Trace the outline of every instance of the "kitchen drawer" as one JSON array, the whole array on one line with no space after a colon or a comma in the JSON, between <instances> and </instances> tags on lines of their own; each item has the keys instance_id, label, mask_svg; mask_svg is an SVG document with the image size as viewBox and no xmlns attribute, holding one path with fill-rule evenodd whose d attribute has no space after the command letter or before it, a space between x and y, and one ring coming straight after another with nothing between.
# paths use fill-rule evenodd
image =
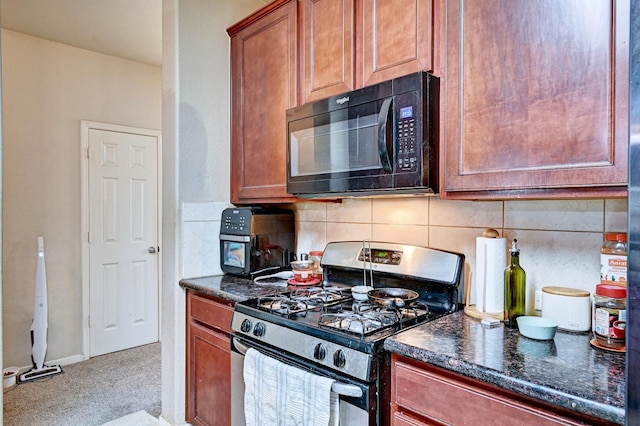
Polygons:
<instances>
[{"instance_id":1,"label":"kitchen drawer","mask_svg":"<svg viewBox=\"0 0 640 426\"><path fill-rule=\"evenodd\" d=\"M393 383L393 405L398 406L398 411L403 412L405 408L431 421L457 425L470 424L482 424L491 418L491 424L530 424L538 426L553 425L579 425L584 423L577 422L509 398L496 392L474 386L465 382L405 363L397 360L394 364ZM397 417L397 411L393 420L401 420L398 425L411 424L405 416Z\"/></svg>"},{"instance_id":2,"label":"kitchen drawer","mask_svg":"<svg viewBox=\"0 0 640 426\"><path fill-rule=\"evenodd\" d=\"M421 420L416 419L406 415L403 413L396 412L393 417L393 421L392 426L430 426L434 425L438 426L440 423L430 423L432 422L427 423Z\"/></svg>"},{"instance_id":3,"label":"kitchen drawer","mask_svg":"<svg viewBox=\"0 0 640 426\"><path fill-rule=\"evenodd\" d=\"M221 302L196 294L189 292L188 299L188 310L187 314L191 319L215 328L229 334L231 333L231 322L233 311L233 307L231 302Z\"/></svg>"}]
</instances>

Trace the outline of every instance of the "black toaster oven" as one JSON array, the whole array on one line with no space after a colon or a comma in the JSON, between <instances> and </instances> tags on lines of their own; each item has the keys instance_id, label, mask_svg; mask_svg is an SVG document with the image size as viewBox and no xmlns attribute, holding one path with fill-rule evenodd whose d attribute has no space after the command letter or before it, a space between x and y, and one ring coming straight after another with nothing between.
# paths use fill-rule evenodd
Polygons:
<instances>
[{"instance_id":1,"label":"black toaster oven","mask_svg":"<svg viewBox=\"0 0 640 426\"><path fill-rule=\"evenodd\" d=\"M221 268L223 272L251 278L267 273L271 273L288 267L295 254L295 227L293 211L284 209L274 209L258 207L239 207L225 209L222 214L220 233L220 256Z\"/></svg>"}]
</instances>

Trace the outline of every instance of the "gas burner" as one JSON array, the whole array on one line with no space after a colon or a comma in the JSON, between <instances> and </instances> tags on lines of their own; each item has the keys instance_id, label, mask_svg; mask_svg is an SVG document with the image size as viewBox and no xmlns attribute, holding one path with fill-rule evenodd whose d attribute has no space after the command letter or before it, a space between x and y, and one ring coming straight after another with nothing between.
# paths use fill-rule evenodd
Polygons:
<instances>
[{"instance_id":1,"label":"gas burner","mask_svg":"<svg viewBox=\"0 0 640 426\"><path fill-rule=\"evenodd\" d=\"M328 327L363 337L381 329L392 326L398 323L398 318L391 312L383 312L369 311L360 313L350 312L343 312L339 313L323 314L320 318L319 325Z\"/></svg>"},{"instance_id":2,"label":"gas burner","mask_svg":"<svg viewBox=\"0 0 640 426\"><path fill-rule=\"evenodd\" d=\"M306 301L293 299L286 296L268 296L266 297L259 297L257 304L258 308L271 312L286 316L289 316L297 314L305 313L312 308Z\"/></svg>"},{"instance_id":3,"label":"gas burner","mask_svg":"<svg viewBox=\"0 0 640 426\"><path fill-rule=\"evenodd\" d=\"M347 300L348 300L349 296L347 296L343 290L333 287L326 288L316 287L308 287L310 288L297 289L291 292L289 296L292 299L306 302L311 305L320 306L327 306Z\"/></svg>"},{"instance_id":4,"label":"gas burner","mask_svg":"<svg viewBox=\"0 0 640 426\"><path fill-rule=\"evenodd\" d=\"M401 329L403 326L413 324L428 316L428 308L424 305L417 302L402 308L388 307L368 302L363 302L353 301L349 310L343 311L336 313L326 313L321 315L319 321L319 325L363 337L385 328L392 328Z\"/></svg>"}]
</instances>

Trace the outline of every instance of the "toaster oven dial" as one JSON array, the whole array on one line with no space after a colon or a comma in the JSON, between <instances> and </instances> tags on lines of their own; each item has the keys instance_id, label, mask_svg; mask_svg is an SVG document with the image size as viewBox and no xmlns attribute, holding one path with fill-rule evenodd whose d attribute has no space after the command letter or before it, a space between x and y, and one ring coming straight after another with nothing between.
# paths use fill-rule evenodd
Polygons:
<instances>
[{"instance_id":1,"label":"toaster oven dial","mask_svg":"<svg viewBox=\"0 0 640 426\"><path fill-rule=\"evenodd\" d=\"M252 325L251 321L248 319L244 319L241 324L240 329L242 332L247 333L251 331Z\"/></svg>"},{"instance_id":2,"label":"toaster oven dial","mask_svg":"<svg viewBox=\"0 0 640 426\"><path fill-rule=\"evenodd\" d=\"M323 360L326 356L326 350L324 346L320 343L319 343L315 345L314 349L314 353L313 355L316 360Z\"/></svg>"},{"instance_id":3,"label":"toaster oven dial","mask_svg":"<svg viewBox=\"0 0 640 426\"><path fill-rule=\"evenodd\" d=\"M253 335L257 337L261 337L264 336L265 332L265 327L264 323L260 322L258 322L255 326L253 330Z\"/></svg>"},{"instance_id":4,"label":"toaster oven dial","mask_svg":"<svg viewBox=\"0 0 640 426\"><path fill-rule=\"evenodd\" d=\"M334 353L333 358L333 362L335 367L341 368L345 366L346 362L346 358L344 353L342 350L338 350Z\"/></svg>"}]
</instances>

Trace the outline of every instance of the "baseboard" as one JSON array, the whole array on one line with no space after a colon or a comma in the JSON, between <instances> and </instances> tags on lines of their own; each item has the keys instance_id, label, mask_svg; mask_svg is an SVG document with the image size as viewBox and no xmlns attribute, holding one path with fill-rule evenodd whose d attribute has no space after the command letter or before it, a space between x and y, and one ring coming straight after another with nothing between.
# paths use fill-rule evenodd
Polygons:
<instances>
[{"instance_id":1,"label":"baseboard","mask_svg":"<svg viewBox=\"0 0 640 426\"><path fill-rule=\"evenodd\" d=\"M43 365L47 365L51 366L54 365L58 365L62 366L74 364L85 360L89 358L86 358L82 354L75 355L55 360L46 360ZM21 374L33 368L33 365L26 366L20 367L20 374Z\"/></svg>"}]
</instances>

